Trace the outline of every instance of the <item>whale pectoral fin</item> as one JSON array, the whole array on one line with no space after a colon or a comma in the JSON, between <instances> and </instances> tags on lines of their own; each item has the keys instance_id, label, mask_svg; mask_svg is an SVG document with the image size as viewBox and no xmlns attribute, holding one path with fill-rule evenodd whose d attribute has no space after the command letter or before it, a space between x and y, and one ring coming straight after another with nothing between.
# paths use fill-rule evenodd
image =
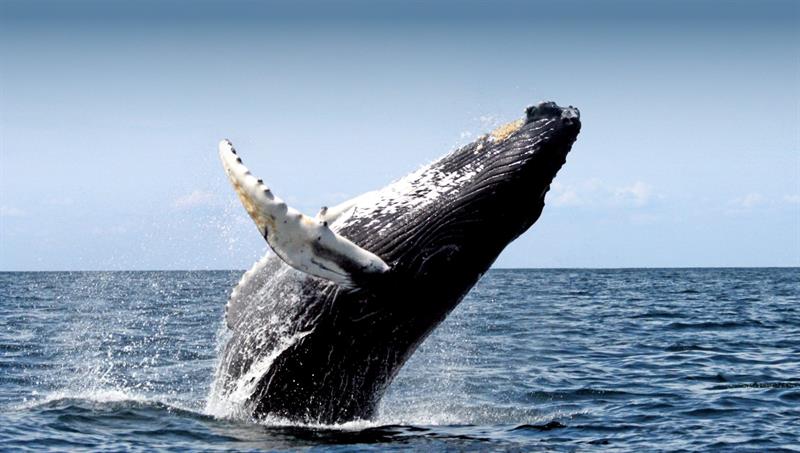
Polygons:
<instances>
[{"instance_id":1,"label":"whale pectoral fin","mask_svg":"<svg viewBox=\"0 0 800 453\"><path fill-rule=\"evenodd\" d=\"M325 220L315 220L286 205L284 201L272 193L262 180L255 178L243 164L229 140L222 140L219 145L219 153L224 168L233 187L246 210L255 223L259 232L278 256L291 267L314 276L329 280L346 287L354 287L367 280L371 275L385 273L390 267L379 257L331 230Z\"/></svg>"}]
</instances>

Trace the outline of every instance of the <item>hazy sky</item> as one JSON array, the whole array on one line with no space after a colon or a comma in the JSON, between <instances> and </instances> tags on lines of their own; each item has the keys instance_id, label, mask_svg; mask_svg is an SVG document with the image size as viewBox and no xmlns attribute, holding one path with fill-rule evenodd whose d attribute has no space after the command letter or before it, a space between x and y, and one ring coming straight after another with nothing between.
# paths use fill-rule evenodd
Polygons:
<instances>
[{"instance_id":1,"label":"hazy sky","mask_svg":"<svg viewBox=\"0 0 800 453\"><path fill-rule=\"evenodd\" d=\"M800 254L800 3L792 1L536 2L395 2L294 3L165 1L57 2L2 0L0 9L0 270L246 268L264 252L265 245L228 185L215 152L219 138L229 137L252 169L293 205L308 213L383 185L504 122L520 117L527 105L545 99L580 107L584 127L547 200L539 223L505 250L495 265L507 267L799 266Z\"/></svg>"}]
</instances>

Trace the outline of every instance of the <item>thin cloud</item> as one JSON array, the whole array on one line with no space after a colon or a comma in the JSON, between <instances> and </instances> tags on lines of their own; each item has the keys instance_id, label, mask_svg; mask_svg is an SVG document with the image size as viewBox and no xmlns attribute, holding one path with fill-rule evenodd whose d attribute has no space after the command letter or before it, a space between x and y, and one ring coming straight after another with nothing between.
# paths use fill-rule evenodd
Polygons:
<instances>
[{"instance_id":1,"label":"thin cloud","mask_svg":"<svg viewBox=\"0 0 800 453\"><path fill-rule=\"evenodd\" d=\"M557 182L553 182L551 186L551 203L557 206L579 206L583 204L583 201L579 195L577 189L571 186L564 186Z\"/></svg>"},{"instance_id":2,"label":"thin cloud","mask_svg":"<svg viewBox=\"0 0 800 453\"><path fill-rule=\"evenodd\" d=\"M569 189L556 196L554 200L554 204L558 206L579 206L583 204L583 201L575 190Z\"/></svg>"},{"instance_id":3,"label":"thin cloud","mask_svg":"<svg viewBox=\"0 0 800 453\"><path fill-rule=\"evenodd\" d=\"M647 184L641 181L636 181L633 185L617 188L614 192L614 197L619 203L632 205L638 207L645 206L650 201L652 193L652 188Z\"/></svg>"},{"instance_id":4,"label":"thin cloud","mask_svg":"<svg viewBox=\"0 0 800 453\"><path fill-rule=\"evenodd\" d=\"M784 195L783 200L785 203L792 204L800 204L800 195Z\"/></svg>"},{"instance_id":5,"label":"thin cloud","mask_svg":"<svg viewBox=\"0 0 800 453\"><path fill-rule=\"evenodd\" d=\"M123 235L128 232L128 228L122 225L114 225L116 226L104 227L93 227L91 231L93 235L98 236L114 236Z\"/></svg>"},{"instance_id":6,"label":"thin cloud","mask_svg":"<svg viewBox=\"0 0 800 453\"><path fill-rule=\"evenodd\" d=\"M189 194L178 198L173 202L174 207L184 209L212 205L215 201L216 197L212 193L199 190L195 190Z\"/></svg>"},{"instance_id":7,"label":"thin cloud","mask_svg":"<svg viewBox=\"0 0 800 453\"><path fill-rule=\"evenodd\" d=\"M734 199L731 203L736 207L742 209L751 209L760 205L764 204L766 201L765 197L759 193L751 192L741 197Z\"/></svg>"},{"instance_id":8,"label":"thin cloud","mask_svg":"<svg viewBox=\"0 0 800 453\"><path fill-rule=\"evenodd\" d=\"M608 206L640 208L649 204L654 198L653 187L642 181L636 181L626 186L615 186L607 184L598 179L594 178L575 184L563 184L556 182L551 185L552 192L548 198L549 202L556 206Z\"/></svg>"},{"instance_id":9,"label":"thin cloud","mask_svg":"<svg viewBox=\"0 0 800 453\"><path fill-rule=\"evenodd\" d=\"M47 204L54 206L71 206L74 204L74 200L72 198L68 197L54 197L47 200Z\"/></svg>"},{"instance_id":10,"label":"thin cloud","mask_svg":"<svg viewBox=\"0 0 800 453\"><path fill-rule=\"evenodd\" d=\"M776 195L765 195L758 192L751 192L739 197L729 200L727 206L727 212L731 214L741 214L754 211L791 209L795 210L800 203L800 195L794 194L786 194L782 196Z\"/></svg>"},{"instance_id":11,"label":"thin cloud","mask_svg":"<svg viewBox=\"0 0 800 453\"><path fill-rule=\"evenodd\" d=\"M18 208L11 206L4 205L0 207L0 217L23 217L27 215L26 212Z\"/></svg>"},{"instance_id":12,"label":"thin cloud","mask_svg":"<svg viewBox=\"0 0 800 453\"><path fill-rule=\"evenodd\" d=\"M487 115L482 115L477 118L482 128L494 128L502 124L502 122L499 116L494 114L485 114Z\"/></svg>"}]
</instances>

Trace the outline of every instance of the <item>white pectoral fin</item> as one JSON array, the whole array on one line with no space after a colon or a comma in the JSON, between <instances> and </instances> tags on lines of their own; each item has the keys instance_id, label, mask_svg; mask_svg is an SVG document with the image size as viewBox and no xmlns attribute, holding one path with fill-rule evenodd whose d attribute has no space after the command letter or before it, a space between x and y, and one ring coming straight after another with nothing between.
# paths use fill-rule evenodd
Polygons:
<instances>
[{"instance_id":1,"label":"white pectoral fin","mask_svg":"<svg viewBox=\"0 0 800 453\"><path fill-rule=\"evenodd\" d=\"M219 145L219 153L224 168L233 187L246 210L255 223L259 231L276 254L289 265L299 270L318 277L330 280L346 287L352 287L369 275L382 273L389 270L389 266L378 256L358 246L346 238L332 231L322 218L315 220L286 205L284 201L273 194L263 181L254 177L243 164L229 140L222 140Z\"/></svg>"},{"instance_id":2,"label":"white pectoral fin","mask_svg":"<svg viewBox=\"0 0 800 453\"><path fill-rule=\"evenodd\" d=\"M383 273L389 270L389 266L378 256L358 246L344 237L334 232L330 228L307 216L303 216L298 225L291 226L293 231L279 237L267 239L271 246L282 259L295 268L312 275L333 281L345 287L354 287L366 280L368 276Z\"/></svg>"}]
</instances>

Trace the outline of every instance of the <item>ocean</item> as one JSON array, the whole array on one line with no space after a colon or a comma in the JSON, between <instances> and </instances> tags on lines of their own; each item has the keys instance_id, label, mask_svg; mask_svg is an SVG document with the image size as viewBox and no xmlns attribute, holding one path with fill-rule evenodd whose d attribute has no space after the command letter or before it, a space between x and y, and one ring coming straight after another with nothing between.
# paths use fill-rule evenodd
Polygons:
<instances>
[{"instance_id":1,"label":"ocean","mask_svg":"<svg viewBox=\"0 0 800 453\"><path fill-rule=\"evenodd\" d=\"M393 382L375 419L334 426L313 426L221 418L206 406L224 333L224 305L241 271L156 272L72 272L0 273L0 450L204 451L241 450L585 451L662 451L667 450L800 451L800 268L727 269L491 270L416 352Z\"/></svg>"}]
</instances>

